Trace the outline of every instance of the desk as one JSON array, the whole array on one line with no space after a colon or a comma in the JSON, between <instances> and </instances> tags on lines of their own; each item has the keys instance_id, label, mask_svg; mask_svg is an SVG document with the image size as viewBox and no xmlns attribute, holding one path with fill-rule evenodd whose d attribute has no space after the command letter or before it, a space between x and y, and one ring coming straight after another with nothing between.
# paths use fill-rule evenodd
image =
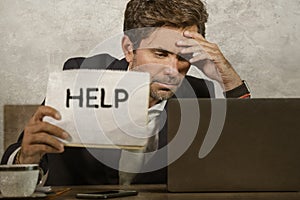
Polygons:
<instances>
[{"instance_id":1,"label":"desk","mask_svg":"<svg viewBox=\"0 0 300 200\"><path fill-rule=\"evenodd\" d=\"M166 189L166 185L143 185L121 186L117 186L106 185L102 186L74 186L70 187L70 190L64 193L57 196L50 196L45 199L49 200L79 200L74 196L80 192L90 192L106 190L119 189L127 189L136 190L140 193L136 196L125 197L117 198L113 198L116 200L169 200L167 199L174 200L229 200L277 200L300 200L300 192L271 192L235 193L168 193ZM67 187L53 187L53 190L60 190Z\"/></svg>"}]
</instances>

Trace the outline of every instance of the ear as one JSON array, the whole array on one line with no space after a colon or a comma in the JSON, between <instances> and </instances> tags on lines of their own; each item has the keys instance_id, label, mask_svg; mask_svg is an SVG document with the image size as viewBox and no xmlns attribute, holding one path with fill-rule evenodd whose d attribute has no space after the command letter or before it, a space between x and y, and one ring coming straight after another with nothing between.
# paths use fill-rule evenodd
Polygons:
<instances>
[{"instance_id":1,"label":"ear","mask_svg":"<svg viewBox=\"0 0 300 200\"><path fill-rule=\"evenodd\" d=\"M129 64L130 66L133 61L134 56L133 49L133 44L127 35L124 35L122 39L122 49L125 56L126 60Z\"/></svg>"}]
</instances>

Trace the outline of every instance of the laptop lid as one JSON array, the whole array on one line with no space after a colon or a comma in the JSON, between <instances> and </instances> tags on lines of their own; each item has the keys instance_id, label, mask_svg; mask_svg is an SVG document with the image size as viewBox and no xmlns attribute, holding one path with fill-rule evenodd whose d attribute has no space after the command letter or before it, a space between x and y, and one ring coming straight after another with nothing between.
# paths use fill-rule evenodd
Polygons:
<instances>
[{"instance_id":1,"label":"laptop lid","mask_svg":"<svg viewBox=\"0 0 300 200\"><path fill-rule=\"evenodd\" d=\"M174 192L244 191L300 191L300 99L248 99L244 100L238 99L175 99L168 102L168 163L168 179L167 186L169 191Z\"/></svg>"}]
</instances>

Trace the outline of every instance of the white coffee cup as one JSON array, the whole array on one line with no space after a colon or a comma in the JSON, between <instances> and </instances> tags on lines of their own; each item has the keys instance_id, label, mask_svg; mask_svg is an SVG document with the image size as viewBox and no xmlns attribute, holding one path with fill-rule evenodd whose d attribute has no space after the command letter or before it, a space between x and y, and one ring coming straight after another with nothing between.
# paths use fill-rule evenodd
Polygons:
<instances>
[{"instance_id":1,"label":"white coffee cup","mask_svg":"<svg viewBox=\"0 0 300 200\"><path fill-rule=\"evenodd\" d=\"M36 187L38 179L39 173L39 166L35 164L32 164L28 165L0 165L0 190L3 196L6 197L28 197L32 195Z\"/></svg>"}]
</instances>

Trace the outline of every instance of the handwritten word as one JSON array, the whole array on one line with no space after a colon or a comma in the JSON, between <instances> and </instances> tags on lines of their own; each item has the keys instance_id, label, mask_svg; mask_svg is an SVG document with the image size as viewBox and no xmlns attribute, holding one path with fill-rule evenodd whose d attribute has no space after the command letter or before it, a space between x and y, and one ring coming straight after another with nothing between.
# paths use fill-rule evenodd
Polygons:
<instances>
[{"instance_id":1,"label":"handwritten word","mask_svg":"<svg viewBox=\"0 0 300 200\"><path fill-rule=\"evenodd\" d=\"M87 108L100 108L98 107L105 108L109 108L113 107L113 105L105 103L105 90L104 88L100 88L100 92L98 88L86 88L86 92L84 94L84 89L80 87L79 91L79 95L75 95L71 96L71 92L70 89L67 89L66 94L66 107L69 108L70 106L70 101L78 101L78 103L79 107L83 107L84 103ZM114 106L115 108L119 108L120 103L125 102L127 101L129 96L128 92L124 89L115 89L114 92L114 96L115 102L114 100ZM97 101L98 96L100 96L100 98L98 102Z\"/></svg>"}]
</instances>

